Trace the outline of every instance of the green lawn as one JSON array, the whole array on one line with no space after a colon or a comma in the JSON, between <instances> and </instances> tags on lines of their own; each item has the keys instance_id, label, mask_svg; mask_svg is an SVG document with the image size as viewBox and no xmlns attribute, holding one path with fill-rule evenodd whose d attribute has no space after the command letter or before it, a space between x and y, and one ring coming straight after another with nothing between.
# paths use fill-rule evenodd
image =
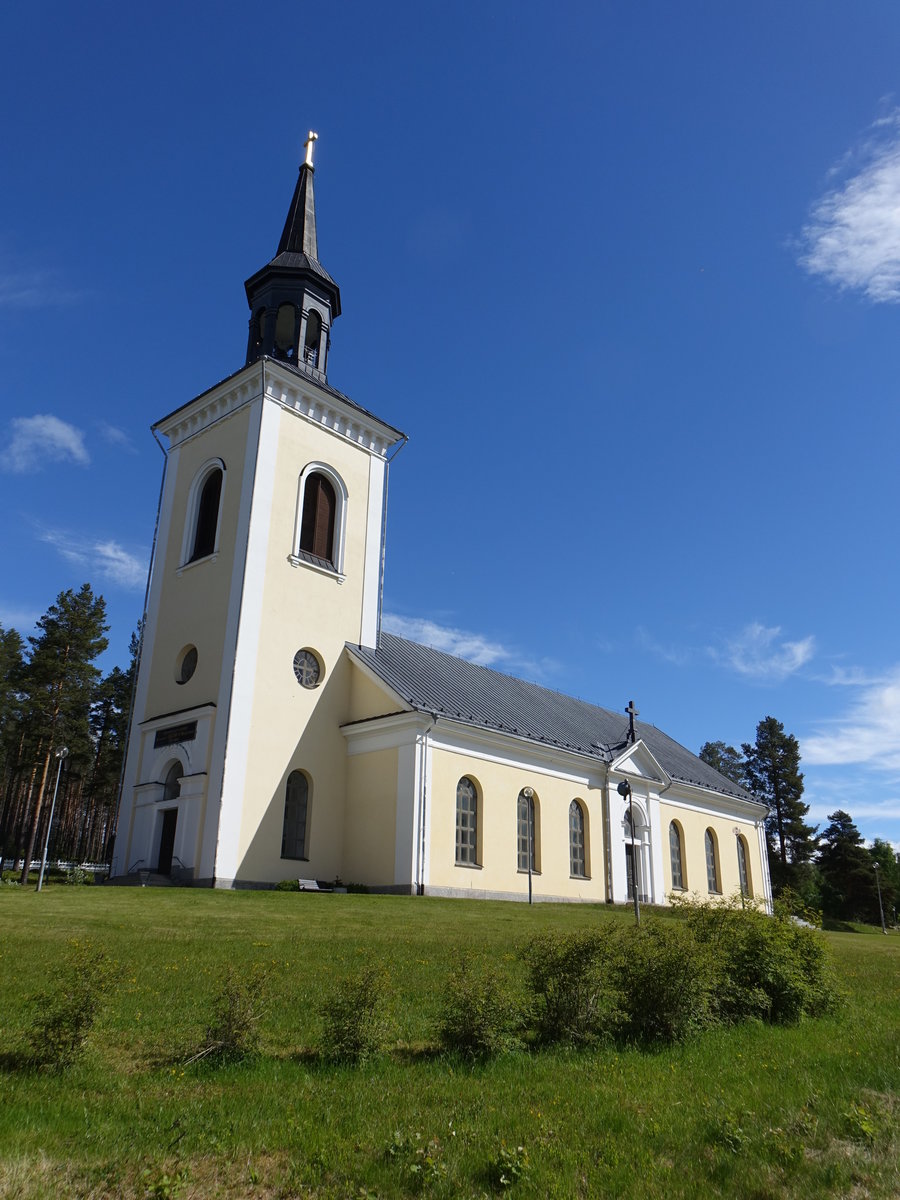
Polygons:
<instances>
[{"instance_id":1,"label":"green lawn","mask_svg":"<svg viewBox=\"0 0 900 1200\"><path fill-rule=\"evenodd\" d=\"M0 887L0 1050L7 1055L0 1109L0 1194L4 1197L475 1197L507 1191L515 1197L897 1197L900 1193L900 937L879 932L826 934L847 999L838 1016L780 1029L755 1025L719 1030L663 1051L521 1051L479 1066L440 1056L435 1049L435 1025L447 970L461 947L484 953L515 976L522 975L517 950L532 933L552 929L572 931L631 918L628 912L593 906L553 906L402 898L51 886L42 893ZM45 988L73 939L103 947L116 964L117 981L82 1062L58 1075L22 1070L11 1056L33 1011L30 1000ZM316 1054L321 1003L336 979L372 962L383 968L391 983L392 1052L358 1068L323 1063ZM242 1066L181 1065L200 1037L228 967L267 969L272 1000L263 1023L263 1056Z\"/></svg>"}]
</instances>

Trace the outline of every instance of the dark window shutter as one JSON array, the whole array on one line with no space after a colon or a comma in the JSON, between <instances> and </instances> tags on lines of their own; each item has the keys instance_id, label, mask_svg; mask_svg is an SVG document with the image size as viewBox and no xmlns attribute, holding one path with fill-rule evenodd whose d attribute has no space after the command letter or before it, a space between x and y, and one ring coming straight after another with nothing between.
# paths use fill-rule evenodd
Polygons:
<instances>
[{"instance_id":1,"label":"dark window shutter","mask_svg":"<svg viewBox=\"0 0 900 1200\"><path fill-rule=\"evenodd\" d=\"M319 474L312 474L308 479L305 487L300 540L300 548L329 562L333 560L336 505L335 491L329 481Z\"/></svg>"}]
</instances>

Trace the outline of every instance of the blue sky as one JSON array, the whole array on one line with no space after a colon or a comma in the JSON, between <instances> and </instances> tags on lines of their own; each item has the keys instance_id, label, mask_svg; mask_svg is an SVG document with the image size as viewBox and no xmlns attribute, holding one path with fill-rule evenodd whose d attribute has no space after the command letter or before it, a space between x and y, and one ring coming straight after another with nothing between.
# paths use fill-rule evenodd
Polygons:
<instances>
[{"instance_id":1,"label":"blue sky","mask_svg":"<svg viewBox=\"0 0 900 1200\"><path fill-rule=\"evenodd\" d=\"M752 741L757 721L771 713L799 738L813 819L845 807L865 834L900 841L900 654L898 561L900 284L900 8L894 3L669 3L243 4L70 5L35 1L6 15L0 138L0 379L1 623L28 631L61 589L89 581L107 597L112 630L107 665L122 661L141 608L162 464L149 424L243 364L247 314L242 282L274 254L308 129L315 128L320 259L343 289L329 365L330 382L411 436L391 471L385 603L389 628L615 709L634 698L643 716L696 751L705 740Z\"/></svg>"}]
</instances>

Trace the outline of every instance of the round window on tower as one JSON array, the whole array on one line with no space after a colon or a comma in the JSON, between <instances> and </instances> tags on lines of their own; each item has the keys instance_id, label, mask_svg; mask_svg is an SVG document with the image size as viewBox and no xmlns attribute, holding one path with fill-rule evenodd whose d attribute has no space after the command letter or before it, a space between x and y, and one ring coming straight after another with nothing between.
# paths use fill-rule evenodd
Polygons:
<instances>
[{"instance_id":1,"label":"round window on tower","mask_svg":"<svg viewBox=\"0 0 900 1200\"><path fill-rule=\"evenodd\" d=\"M321 662L315 653L307 647L296 652L293 661L293 670L298 682L305 688L316 688L321 680L323 672Z\"/></svg>"},{"instance_id":2,"label":"round window on tower","mask_svg":"<svg viewBox=\"0 0 900 1200\"><path fill-rule=\"evenodd\" d=\"M190 680L195 672L198 660L198 652L196 647L192 645L188 645L181 652L177 660L175 677L178 684L184 684Z\"/></svg>"}]
</instances>

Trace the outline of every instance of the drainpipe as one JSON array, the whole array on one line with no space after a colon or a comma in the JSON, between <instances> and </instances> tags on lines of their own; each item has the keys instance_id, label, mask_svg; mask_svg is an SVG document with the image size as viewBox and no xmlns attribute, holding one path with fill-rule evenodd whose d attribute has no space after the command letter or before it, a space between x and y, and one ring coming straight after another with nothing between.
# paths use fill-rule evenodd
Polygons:
<instances>
[{"instance_id":1,"label":"drainpipe","mask_svg":"<svg viewBox=\"0 0 900 1200\"><path fill-rule=\"evenodd\" d=\"M162 502L167 475L168 453L158 438L155 427L151 427L151 432L164 457L163 471L160 486L157 509L145 590L139 643L129 702L129 712L125 740L125 752L123 756L117 788L117 799L112 831L112 837L116 840L118 833L118 825L121 808L124 777L129 754L131 733L134 719L134 706L138 680L143 656L145 631L149 602L150 589L158 541Z\"/></svg>"},{"instance_id":2,"label":"drainpipe","mask_svg":"<svg viewBox=\"0 0 900 1200\"><path fill-rule=\"evenodd\" d=\"M408 442L408 436L404 434L402 440L390 457L386 456L383 489L381 540L378 589L378 607L376 633L376 647L380 644L382 624L385 565L389 469L392 463Z\"/></svg>"},{"instance_id":3,"label":"drainpipe","mask_svg":"<svg viewBox=\"0 0 900 1200\"><path fill-rule=\"evenodd\" d=\"M602 797L602 805L604 828L604 862L605 868L606 902L611 903L613 898L612 881L611 832L611 824L609 790L609 763L604 763L604 775Z\"/></svg>"},{"instance_id":4,"label":"drainpipe","mask_svg":"<svg viewBox=\"0 0 900 1200\"><path fill-rule=\"evenodd\" d=\"M419 832L416 867L416 895L424 895L425 885L424 881L426 842L427 779L427 764L428 736L437 722L437 714L431 713L431 724L426 728L421 736L420 747L420 759Z\"/></svg>"}]
</instances>

